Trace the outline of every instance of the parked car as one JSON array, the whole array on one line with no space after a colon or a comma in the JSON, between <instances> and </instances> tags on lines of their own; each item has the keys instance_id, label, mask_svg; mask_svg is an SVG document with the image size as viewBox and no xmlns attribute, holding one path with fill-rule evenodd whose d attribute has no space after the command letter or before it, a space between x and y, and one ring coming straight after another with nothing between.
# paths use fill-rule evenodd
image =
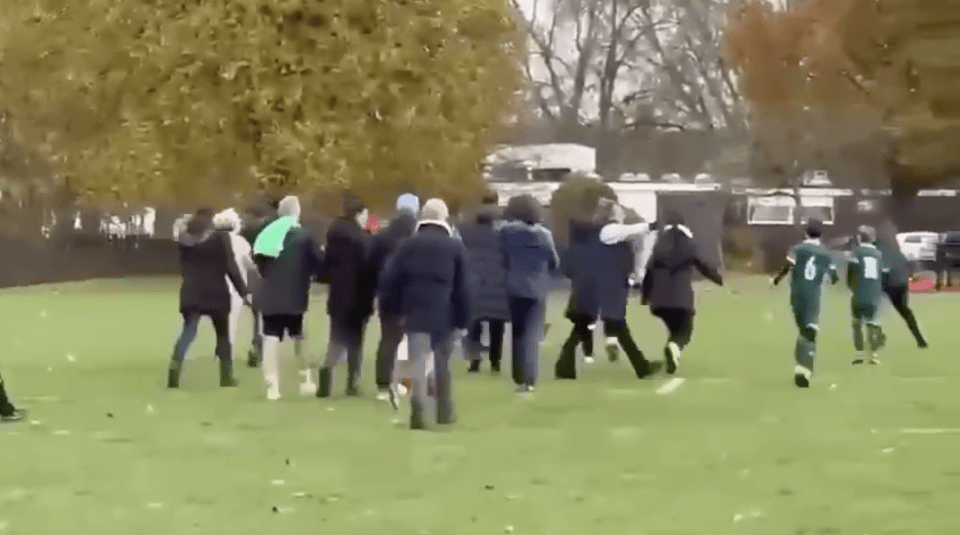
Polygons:
<instances>
[{"instance_id":1,"label":"parked car","mask_svg":"<svg viewBox=\"0 0 960 535\"><path fill-rule=\"evenodd\" d=\"M937 248L941 238L940 234L932 232L919 231L921 232L911 232L899 233L896 237L901 250L906 258L918 268L923 269L930 269L934 267L937 259Z\"/></svg>"},{"instance_id":2,"label":"parked car","mask_svg":"<svg viewBox=\"0 0 960 535\"><path fill-rule=\"evenodd\" d=\"M937 288L952 285L952 273L960 268L960 231L954 231L945 233L937 246L935 258L936 258Z\"/></svg>"}]
</instances>

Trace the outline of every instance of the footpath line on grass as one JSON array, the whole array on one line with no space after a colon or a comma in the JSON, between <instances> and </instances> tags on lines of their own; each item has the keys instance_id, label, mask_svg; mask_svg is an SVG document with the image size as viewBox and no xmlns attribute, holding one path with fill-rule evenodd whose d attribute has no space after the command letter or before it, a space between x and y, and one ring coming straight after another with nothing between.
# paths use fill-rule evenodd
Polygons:
<instances>
[{"instance_id":1,"label":"footpath line on grass","mask_svg":"<svg viewBox=\"0 0 960 535\"><path fill-rule=\"evenodd\" d=\"M902 434L926 435L947 434L960 434L960 428L905 428L900 430Z\"/></svg>"},{"instance_id":2,"label":"footpath line on grass","mask_svg":"<svg viewBox=\"0 0 960 535\"><path fill-rule=\"evenodd\" d=\"M687 380L683 378L673 378L661 386L656 390L656 394L664 395L673 393Z\"/></svg>"}]
</instances>

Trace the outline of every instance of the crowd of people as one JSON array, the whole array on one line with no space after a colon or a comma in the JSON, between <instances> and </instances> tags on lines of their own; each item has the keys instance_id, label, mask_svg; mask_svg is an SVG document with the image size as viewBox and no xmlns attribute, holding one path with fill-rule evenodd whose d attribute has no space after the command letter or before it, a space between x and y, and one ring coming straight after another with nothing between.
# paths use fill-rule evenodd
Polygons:
<instances>
[{"instance_id":1,"label":"crowd of people","mask_svg":"<svg viewBox=\"0 0 960 535\"><path fill-rule=\"evenodd\" d=\"M622 349L639 379L661 370L664 362L648 360L631 335L626 318L632 276L636 271L636 242L659 228L655 221L626 224L624 207L603 199L591 218L571 222L571 245L563 263L551 233L543 223L544 209L531 195L513 196L501 210L497 193L490 192L479 205L454 221L444 200L431 198L422 204L413 193L399 196L394 216L375 233L368 229L369 212L362 200L351 194L345 195L340 215L329 226L323 248L300 224L300 202L289 195L268 209L251 211L244 219L232 209L217 214L206 208L195 211L178 238L184 275L179 300L184 324L173 351L168 374L168 388L178 388L186 354L202 317L209 317L216 335L221 387L235 386L233 351L242 309L250 308L254 327L248 364L262 367L267 400L281 399L278 347L285 338L291 339L301 376L300 393L328 399L334 392L334 372L346 361L345 395L360 396L366 326L376 316L381 324L374 377L378 398L399 407L396 366L401 347L410 370L411 428L424 428L456 421L450 368L455 346L462 343L472 373L480 371L484 349L488 350L491 372L500 373L506 327L510 323L511 372L518 393L531 394L538 384L541 343L545 335L548 298L561 274L572 281L567 317L573 325L553 369L556 379L576 379L578 346L588 362L593 358L593 330L602 324L609 358L616 361ZM682 350L690 340L693 328L693 269L722 285L721 275L698 256L692 234L678 214L671 213L660 232L641 286L644 301L664 322L670 334L664 350L667 372L676 373ZM303 325L313 282L327 285L328 342L323 362L311 367ZM490 337L486 348L482 342L484 326Z\"/></svg>"},{"instance_id":2,"label":"crowd of people","mask_svg":"<svg viewBox=\"0 0 960 535\"><path fill-rule=\"evenodd\" d=\"M410 372L411 428L422 429L457 421L450 368L455 345L462 342L471 373L481 371L484 326L489 334L490 371L500 373L506 327L509 322L512 378L519 394L530 394L536 387L549 298L560 275L571 281L566 317L572 325L553 368L555 379L577 379L577 349L588 363L594 358L594 330L602 324L608 359L615 361L623 350L637 378L643 379L665 368L668 374L675 374L694 330L694 272L722 287L720 270L699 256L692 233L679 213L667 211L662 222L625 223L625 209L612 200L601 200L591 217L570 221L570 244L562 263L551 232L543 225L543 207L530 195L513 196L502 211L493 192L455 223L444 200L433 198L422 204L413 193L399 196L394 216L374 233L368 228L369 212L361 198L345 194L340 215L329 226L323 248L300 223L301 207L295 195L241 215L234 210L197 209L178 236L182 275L179 308L184 322L170 359L167 387L178 388L186 356L204 316L213 324L221 387L236 387L233 352L242 311L250 309L253 327L248 366L261 366L267 400L280 400L279 345L289 337L301 376L300 394L331 398L334 371L346 360L346 396L360 396L366 326L374 316L381 322L374 377L378 398L399 408L396 367L402 346ZM853 362L876 364L886 338L876 318L882 295L887 294L922 348L928 346L907 303L909 269L889 227L879 240L873 227L861 227L846 248L855 348L864 353ZM839 280L833 254L820 242L821 222L810 220L804 241L791 249L783 269L772 280L774 285L791 274L791 304L799 334L795 348L795 385L807 388L813 375L823 279ZM663 322L668 333L661 359L649 360L633 338L627 320L627 306L637 265L637 243L657 232L639 286L642 302ZM325 358L319 363L310 362L303 320L310 304L310 289L315 282L328 285L326 310L330 323ZM11 405L0 378L0 420L22 420L24 412Z\"/></svg>"}]
</instances>

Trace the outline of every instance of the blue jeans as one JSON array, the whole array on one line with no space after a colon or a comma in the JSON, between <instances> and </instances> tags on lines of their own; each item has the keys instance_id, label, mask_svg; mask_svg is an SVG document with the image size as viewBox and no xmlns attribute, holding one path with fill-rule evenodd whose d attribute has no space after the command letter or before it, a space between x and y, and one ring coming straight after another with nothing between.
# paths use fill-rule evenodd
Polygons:
<instances>
[{"instance_id":1,"label":"blue jeans","mask_svg":"<svg viewBox=\"0 0 960 535\"><path fill-rule=\"evenodd\" d=\"M538 366L540 355L540 345L543 340L546 310L546 300L510 296L509 305L512 327L512 356L513 360L512 373L514 382L518 385L535 385L538 375Z\"/></svg>"},{"instance_id":2,"label":"blue jeans","mask_svg":"<svg viewBox=\"0 0 960 535\"><path fill-rule=\"evenodd\" d=\"M174 346L172 361L179 366L183 362L191 344L195 340L198 330L201 317L208 316L212 322L216 335L216 355L223 363L232 360L232 350L229 335L229 312L202 313L198 312L182 312L183 324L181 332Z\"/></svg>"}]
</instances>

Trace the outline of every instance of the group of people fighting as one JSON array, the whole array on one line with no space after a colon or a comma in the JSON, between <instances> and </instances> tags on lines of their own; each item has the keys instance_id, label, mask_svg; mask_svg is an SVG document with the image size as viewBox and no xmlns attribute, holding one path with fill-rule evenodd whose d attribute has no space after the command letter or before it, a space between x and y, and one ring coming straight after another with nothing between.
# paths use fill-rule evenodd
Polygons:
<instances>
[{"instance_id":1,"label":"group of people fighting","mask_svg":"<svg viewBox=\"0 0 960 535\"><path fill-rule=\"evenodd\" d=\"M201 317L210 317L216 335L221 387L236 386L232 354L241 310L246 306L254 310L254 338L248 363L262 366L267 399L281 399L277 348L286 337L292 340L301 376L300 394L328 398L333 394L333 371L346 360L346 396L359 396L365 328L376 310L382 332L376 359L378 398L400 407L394 374L398 349L405 341L411 377L411 428L422 428L456 421L449 364L456 343L462 340L472 372L480 371L483 325L488 325L490 367L499 373L506 323L511 323L512 377L519 393L532 393L539 377L540 346L545 332L548 297L561 273L572 281L567 317L574 324L554 368L557 379L573 379L577 377L576 350L580 346L586 359L593 359L593 326L602 323L612 361L622 347L638 379L657 373L663 363L648 361L633 339L626 321L631 276L635 271L637 240L658 229L657 223L624 224L624 207L603 199L592 218L571 223L571 243L567 259L562 263L551 233L543 224L543 207L530 195L513 196L502 211L494 191L454 224L445 201L437 198L421 203L412 193L398 197L395 215L375 234L365 228L369 213L361 198L345 194L342 212L329 226L324 248L300 225L300 202L290 195L269 210L253 211L244 219L231 209L217 214L205 207L196 211L178 237L183 273L179 304L184 326L172 352L167 386L178 389L187 350L195 337ZM693 269L722 285L721 275L698 256L691 233L677 213L671 213L660 230L641 286L643 299L671 332L664 351L668 373L674 373L693 329ZM304 325L312 282L328 284L329 339L325 359L315 370L308 363Z\"/></svg>"}]
</instances>

